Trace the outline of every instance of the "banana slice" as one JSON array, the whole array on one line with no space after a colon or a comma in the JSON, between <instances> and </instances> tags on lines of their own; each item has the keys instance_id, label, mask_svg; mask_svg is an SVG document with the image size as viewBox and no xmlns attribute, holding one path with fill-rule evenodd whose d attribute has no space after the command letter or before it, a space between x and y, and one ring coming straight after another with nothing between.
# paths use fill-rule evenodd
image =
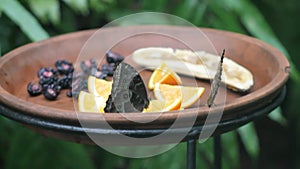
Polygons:
<instances>
[{"instance_id":1,"label":"banana slice","mask_svg":"<svg viewBox=\"0 0 300 169\"><path fill-rule=\"evenodd\" d=\"M175 49L171 48L151 47L138 49L132 53L132 59L138 64L147 68L153 70L159 66L163 62L173 69L177 73L202 79L207 79L209 80L213 78L217 70L217 67L220 60L220 56L208 53L204 51L198 51L194 52L189 50ZM245 92L251 89L254 83L253 76L251 72L244 67L231 60L227 58L224 58L223 66L222 81L229 88L235 91L241 92Z\"/></svg>"}]
</instances>

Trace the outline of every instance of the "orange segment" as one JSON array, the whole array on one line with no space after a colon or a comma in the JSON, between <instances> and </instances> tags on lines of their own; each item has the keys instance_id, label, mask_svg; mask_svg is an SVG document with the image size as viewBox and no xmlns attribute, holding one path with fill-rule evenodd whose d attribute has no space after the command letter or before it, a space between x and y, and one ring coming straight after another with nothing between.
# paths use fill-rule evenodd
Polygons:
<instances>
[{"instance_id":1,"label":"orange segment","mask_svg":"<svg viewBox=\"0 0 300 169\"><path fill-rule=\"evenodd\" d=\"M200 99L203 94L205 90L203 87L195 87L187 86L183 86L181 89L182 95L183 104L182 102L182 108L186 108L189 107L195 103Z\"/></svg>"},{"instance_id":2,"label":"orange segment","mask_svg":"<svg viewBox=\"0 0 300 169\"><path fill-rule=\"evenodd\" d=\"M78 108L80 112L97 112L104 113L104 109L106 105L106 101L104 97L98 96L96 96L92 94L82 91L79 93L78 100Z\"/></svg>"},{"instance_id":3,"label":"orange segment","mask_svg":"<svg viewBox=\"0 0 300 169\"><path fill-rule=\"evenodd\" d=\"M179 76L168 66L164 63L162 63L159 67L155 69L151 76L149 80L148 86L150 90L154 89L155 84L158 83L164 84L177 85L182 84L182 82Z\"/></svg>"},{"instance_id":4,"label":"orange segment","mask_svg":"<svg viewBox=\"0 0 300 169\"><path fill-rule=\"evenodd\" d=\"M143 111L144 112L162 112L174 110L179 110L181 107L181 100L182 102L181 98L177 98L179 99L169 101L165 100L151 100L147 109L146 107Z\"/></svg>"},{"instance_id":5,"label":"orange segment","mask_svg":"<svg viewBox=\"0 0 300 169\"><path fill-rule=\"evenodd\" d=\"M182 98L181 87L181 86L176 85L160 84L157 83L154 88L154 97L155 95L156 99L163 100L174 100L178 98Z\"/></svg>"},{"instance_id":6,"label":"orange segment","mask_svg":"<svg viewBox=\"0 0 300 169\"><path fill-rule=\"evenodd\" d=\"M109 96L111 93L112 85L112 81L108 81L103 79L99 79L93 76L89 76L88 79L88 89L89 93L90 93L96 96L101 96L105 98L107 100Z\"/></svg>"},{"instance_id":7,"label":"orange segment","mask_svg":"<svg viewBox=\"0 0 300 169\"><path fill-rule=\"evenodd\" d=\"M156 99L163 100L174 100L178 98L182 98L181 108L186 108L192 105L200 99L204 92L204 88L202 87L182 86L176 85L160 84L156 84L154 90L154 97L155 95Z\"/></svg>"}]
</instances>

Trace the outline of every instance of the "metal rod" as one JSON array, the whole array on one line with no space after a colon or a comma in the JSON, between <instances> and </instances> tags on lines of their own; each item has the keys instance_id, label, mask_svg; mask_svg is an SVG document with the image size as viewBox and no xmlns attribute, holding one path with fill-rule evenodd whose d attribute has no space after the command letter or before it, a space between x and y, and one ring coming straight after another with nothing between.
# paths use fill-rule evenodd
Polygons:
<instances>
[{"instance_id":1,"label":"metal rod","mask_svg":"<svg viewBox=\"0 0 300 169\"><path fill-rule=\"evenodd\" d=\"M194 139L190 139L192 140L188 140L187 143L187 169L196 169L196 140Z\"/></svg>"},{"instance_id":2,"label":"metal rod","mask_svg":"<svg viewBox=\"0 0 300 169\"><path fill-rule=\"evenodd\" d=\"M222 167L222 152L221 139L221 135L218 135L214 137L214 165L215 169L221 169Z\"/></svg>"}]
</instances>

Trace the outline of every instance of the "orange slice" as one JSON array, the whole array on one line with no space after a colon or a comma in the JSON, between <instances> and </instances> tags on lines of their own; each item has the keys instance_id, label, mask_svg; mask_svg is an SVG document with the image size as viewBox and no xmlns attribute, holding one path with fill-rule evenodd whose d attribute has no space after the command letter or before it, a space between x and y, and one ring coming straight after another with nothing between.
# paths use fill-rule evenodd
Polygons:
<instances>
[{"instance_id":1,"label":"orange slice","mask_svg":"<svg viewBox=\"0 0 300 169\"><path fill-rule=\"evenodd\" d=\"M100 96L96 96L92 94L82 91L79 93L78 100L78 108L80 112L95 112L104 113L104 109L106 105L106 99L104 97Z\"/></svg>"},{"instance_id":2,"label":"orange slice","mask_svg":"<svg viewBox=\"0 0 300 169\"><path fill-rule=\"evenodd\" d=\"M143 111L144 112L164 112L174 110L179 110L181 107L181 100L182 102L181 98L177 98L179 99L169 101L165 100L151 100L147 109L146 107Z\"/></svg>"},{"instance_id":3,"label":"orange slice","mask_svg":"<svg viewBox=\"0 0 300 169\"><path fill-rule=\"evenodd\" d=\"M178 98L182 98L181 108L185 108L189 107L199 100L203 94L204 92L204 88L202 87L183 86L175 85L161 84L157 83L154 88L154 97L155 95L156 99L163 100L174 100Z\"/></svg>"},{"instance_id":4,"label":"orange slice","mask_svg":"<svg viewBox=\"0 0 300 169\"><path fill-rule=\"evenodd\" d=\"M89 76L88 79L88 89L89 93L90 93L96 96L101 96L105 98L107 100L110 94L111 94L112 86L112 81L108 81L103 79L99 79L93 76Z\"/></svg>"},{"instance_id":5,"label":"orange slice","mask_svg":"<svg viewBox=\"0 0 300 169\"><path fill-rule=\"evenodd\" d=\"M154 89L156 83L167 84L174 85L178 85L182 84L182 82L179 76L168 66L164 63L162 63L159 67L155 69L150 78L148 83L148 87L150 90Z\"/></svg>"}]
</instances>

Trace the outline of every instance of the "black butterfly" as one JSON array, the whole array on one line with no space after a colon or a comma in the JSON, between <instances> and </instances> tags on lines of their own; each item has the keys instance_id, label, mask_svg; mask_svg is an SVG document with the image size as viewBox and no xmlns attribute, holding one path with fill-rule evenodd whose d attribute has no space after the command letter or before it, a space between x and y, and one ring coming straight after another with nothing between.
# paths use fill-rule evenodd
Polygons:
<instances>
[{"instance_id":1,"label":"black butterfly","mask_svg":"<svg viewBox=\"0 0 300 169\"><path fill-rule=\"evenodd\" d=\"M121 62L116 69L114 73L113 78L112 90L110 95L106 103L106 106L104 110L106 112L116 112L120 113L131 112L139 112L143 111L143 109L148 107L149 103L149 102L146 90L144 83L142 79L138 73L133 67L128 64L124 62Z\"/></svg>"}]
</instances>

